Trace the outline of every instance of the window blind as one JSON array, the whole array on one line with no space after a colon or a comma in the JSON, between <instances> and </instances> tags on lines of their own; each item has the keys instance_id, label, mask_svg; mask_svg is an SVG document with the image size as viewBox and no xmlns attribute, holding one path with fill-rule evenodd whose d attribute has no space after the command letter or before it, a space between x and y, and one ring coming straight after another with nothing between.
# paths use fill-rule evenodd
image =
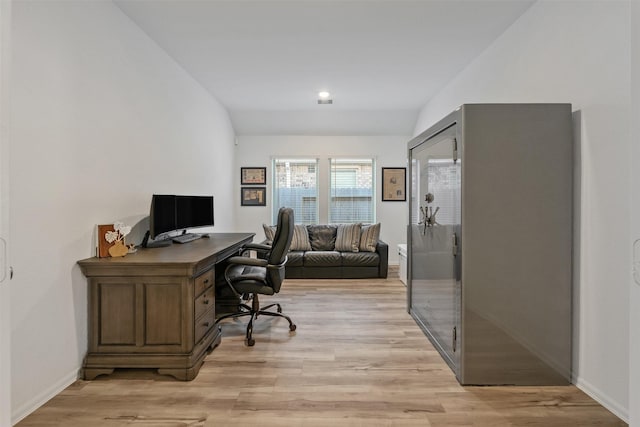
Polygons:
<instances>
[{"instance_id":1,"label":"window blind","mask_svg":"<svg viewBox=\"0 0 640 427\"><path fill-rule=\"evenodd\" d=\"M374 159L330 159L329 222L334 224L343 223L375 223L375 181L374 177L375 165Z\"/></svg>"},{"instance_id":2,"label":"window blind","mask_svg":"<svg viewBox=\"0 0 640 427\"><path fill-rule=\"evenodd\" d=\"M272 189L273 193L272 214L273 221L275 222L280 207L289 207L294 209L295 224L316 224L318 220L318 200L317 173L318 159L298 159L292 158L290 159L273 159L273 166L274 176Z\"/></svg>"}]
</instances>

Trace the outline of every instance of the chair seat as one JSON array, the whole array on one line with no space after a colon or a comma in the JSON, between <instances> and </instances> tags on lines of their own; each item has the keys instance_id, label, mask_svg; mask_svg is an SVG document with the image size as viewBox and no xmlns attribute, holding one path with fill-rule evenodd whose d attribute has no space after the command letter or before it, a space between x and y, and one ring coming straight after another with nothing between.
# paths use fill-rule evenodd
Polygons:
<instances>
[{"instance_id":1,"label":"chair seat","mask_svg":"<svg viewBox=\"0 0 640 427\"><path fill-rule=\"evenodd\" d=\"M227 272L227 277L238 293L242 294L247 293L257 293L267 295L272 295L275 293L273 288L267 284L266 271L264 267L249 266L243 265L232 265Z\"/></svg>"}]
</instances>

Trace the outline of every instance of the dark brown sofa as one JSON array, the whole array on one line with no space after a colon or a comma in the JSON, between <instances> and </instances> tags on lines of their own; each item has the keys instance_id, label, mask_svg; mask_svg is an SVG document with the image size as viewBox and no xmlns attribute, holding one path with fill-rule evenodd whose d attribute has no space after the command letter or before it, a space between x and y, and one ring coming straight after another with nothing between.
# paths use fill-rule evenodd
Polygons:
<instances>
[{"instance_id":1,"label":"dark brown sofa","mask_svg":"<svg viewBox=\"0 0 640 427\"><path fill-rule=\"evenodd\" d=\"M373 246L366 246L363 241L360 245L355 244L354 250L336 250L336 238L339 238L338 225L310 225L302 226L298 225L295 227L305 227L308 236L309 242L293 242L292 249L288 254L288 258L286 266L286 278L296 279L313 278L321 279L328 278L386 278L388 271L388 244L376 238L375 245L375 251L372 251ZM306 249L299 249L306 246Z\"/></svg>"},{"instance_id":2,"label":"dark brown sofa","mask_svg":"<svg viewBox=\"0 0 640 427\"><path fill-rule=\"evenodd\" d=\"M360 252L316 251L293 251L289 253L286 268L286 278L386 278L388 270L388 246L385 242L378 240L376 247L376 252Z\"/></svg>"}]
</instances>

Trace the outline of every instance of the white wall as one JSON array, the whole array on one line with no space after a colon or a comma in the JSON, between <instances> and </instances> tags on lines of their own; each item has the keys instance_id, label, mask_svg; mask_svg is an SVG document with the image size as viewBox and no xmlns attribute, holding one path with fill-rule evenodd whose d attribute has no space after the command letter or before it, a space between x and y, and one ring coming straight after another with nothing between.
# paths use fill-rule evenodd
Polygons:
<instances>
[{"instance_id":1,"label":"white wall","mask_svg":"<svg viewBox=\"0 0 640 427\"><path fill-rule=\"evenodd\" d=\"M0 427L10 426L11 403L10 382L11 375L10 368L10 330L10 307L9 246L8 198L9 192L8 182L9 176L8 170L9 138L10 96L10 58L11 2L0 1Z\"/></svg>"},{"instance_id":2,"label":"white wall","mask_svg":"<svg viewBox=\"0 0 640 427\"><path fill-rule=\"evenodd\" d=\"M214 194L219 206L231 207L235 192L229 183L238 172L234 167L233 131L226 110L164 53L110 1L53 1L19 2L13 4L13 82L10 231L13 244L14 279L11 292L13 421L20 419L76 379L87 345L87 284L75 261L92 256L94 224L109 223L121 218L138 219L148 214L152 193ZM216 231L233 230L233 209L216 210Z\"/></svg>"},{"instance_id":3,"label":"white wall","mask_svg":"<svg viewBox=\"0 0 640 427\"><path fill-rule=\"evenodd\" d=\"M239 136L236 154L236 168L238 172L234 184L236 191L235 204L240 206L240 190L239 173L240 167L267 167L267 193L271 188L271 158L276 157L298 156L320 158L318 182L323 182L326 190L329 180L328 170L329 166L328 159L332 157L340 157L359 156L376 158L376 211L377 221L381 223L381 239L389 244L389 264L398 264L397 244L406 242L407 202L381 202L381 167L406 167L407 150L406 145L410 136L302 136L284 135L282 136ZM271 216L272 209L270 193L268 195L266 207L241 207L236 211L238 228L256 233L255 241L261 241L264 237L262 223L273 224ZM319 207L320 213L320 223L326 223L328 208L325 202L327 193L321 194Z\"/></svg>"},{"instance_id":4,"label":"white wall","mask_svg":"<svg viewBox=\"0 0 640 427\"><path fill-rule=\"evenodd\" d=\"M636 119L632 121L631 138L631 149L629 160L632 175L631 196L631 234L633 242L638 240L635 262L636 262L636 275L638 283L631 281L630 300L630 386L629 401L630 415L629 424L633 427L640 427L640 194L638 190L640 186L640 123L637 119L640 115L640 2L634 1L631 5L631 74L632 98L631 117Z\"/></svg>"},{"instance_id":5,"label":"white wall","mask_svg":"<svg viewBox=\"0 0 640 427\"><path fill-rule=\"evenodd\" d=\"M625 1L540 1L535 4L481 55L424 106L414 133L420 132L462 103L519 102L569 102L573 104L576 134L576 223L574 307L574 373L576 384L623 419L628 417L629 313L630 220L630 168L626 157L629 153L629 86L630 82L629 37L629 3Z\"/></svg>"}]
</instances>

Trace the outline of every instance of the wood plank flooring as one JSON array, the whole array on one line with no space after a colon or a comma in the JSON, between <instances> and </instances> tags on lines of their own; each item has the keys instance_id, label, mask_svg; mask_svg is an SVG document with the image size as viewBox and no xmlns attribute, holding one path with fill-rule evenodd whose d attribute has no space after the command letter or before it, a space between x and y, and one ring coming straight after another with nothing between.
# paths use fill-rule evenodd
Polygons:
<instances>
[{"instance_id":1,"label":"wood plank flooring","mask_svg":"<svg viewBox=\"0 0 640 427\"><path fill-rule=\"evenodd\" d=\"M260 297L262 304L278 300L299 328L290 334L286 320L267 317L259 318L254 330L255 347L244 347L245 319L224 322L222 344L207 357L198 377L190 382L182 382L144 370L124 370L90 381L78 381L22 421L19 426L139 426L152 427L189 426L312 426L622 426L627 425L575 387L461 387L450 370L405 310L406 287L396 278L367 280L286 280L280 294L269 298Z\"/></svg>"}]
</instances>

